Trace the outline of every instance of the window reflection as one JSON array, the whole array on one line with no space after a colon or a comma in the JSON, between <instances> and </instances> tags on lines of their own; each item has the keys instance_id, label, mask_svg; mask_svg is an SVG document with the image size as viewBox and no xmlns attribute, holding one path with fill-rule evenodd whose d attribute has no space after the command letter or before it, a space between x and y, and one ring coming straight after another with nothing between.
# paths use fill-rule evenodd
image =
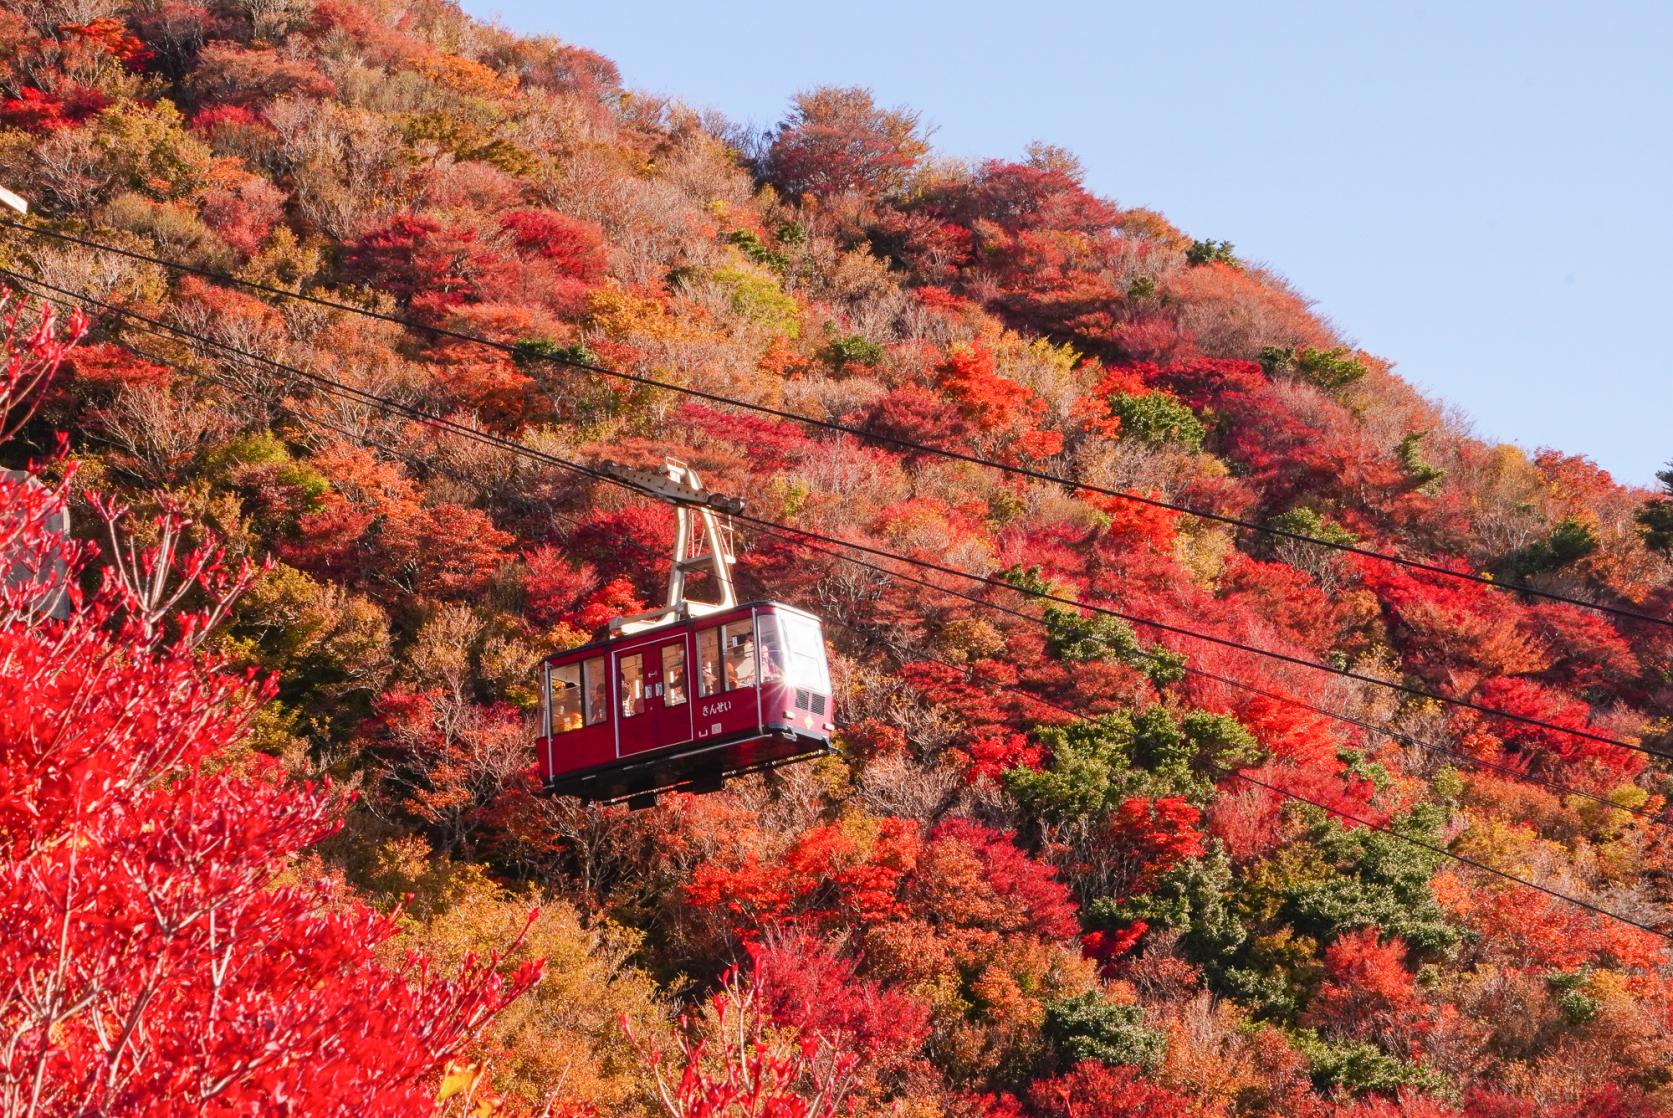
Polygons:
<instances>
[{"instance_id":1,"label":"window reflection","mask_svg":"<svg viewBox=\"0 0 1673 1118\"><path fill-rule=\"evenodd\" d=\"M584 661L584 679L586 690L585 722L588 726L600 724L606 721L609 713L608 690L608 682L605 669L605 658L601 656Z\"/></svg>"},{"instance_id":2,"label":"window reflection","mask_svg":"<svg viewBox=\"0 0 1673 1118\"><path fill-rule=\"evenodd\" d=\"M726 624L722 629L726 689L731 689L756 686L755 652L752 621L745 620Z\"/></svg>"},{"instance_id":3,"label":"window reflection","mask_svg":"<svg viewBox=\"0 0 1673 1118\"><path fill-rule=\"evenodd\" d=\"M720 632L718 628L710 628L697 632L698 685L700 697L707 697L724 689L724 682L721 675Z\"/></svg>"},{"instance_id":4,"label":"window reflection","mask_svg":"<svg viewBox=\"0 0 1673 1118\"><path fill-rule=\"evenodd\" d=\"M643 655L637 653L619 657L619 678L623 718L630 718L644 713L645 709Z\"/></svg>"},{"instance_id":5,"label":"window reflection","mask_svg":"<svg viewBox=\"0 0 1673 1118\"><path fill-rule=\"evenodd\" d=\"M758 618L760 641L761 676L764 683L780 682L785 676L785 660L783 644L776 618L771 615Z\"/></svg>"},{"instance_id":6,"label":"window reflection","mask_svg":"<svg viewBox=\"0 0 1673 1118\"><path fill-rule=\"evenodd\" d=\"M583 724L582 705L581 664L573 663L551 669L551 688L550 703L551 733L556 734L581 728Z\"/></svg>"},{"instance_id":7,"label":"window reflection","mask_svg":"<svg viewBox=\"0 0 1673 1118\"><path fill-rule=\"evenodd\" d=\"M683 705L687 700L685 647L681 644L664 645L661 651L662 671L662 678L664 682L664 705L669 707Z\"/></svg>"},{"instance_id":8,"label":"window reflection","mask_svg":"<svg viewBox=\"0 0 1673 1118\"><path fill-rule=\"evenodd\" d=\"M817 622L809 618L792 614L782 614L778 619L782 626L784 642L789 654L788 679L794 686L829 695L831 689L821 629Z\"/></svg>"}]
</instances>

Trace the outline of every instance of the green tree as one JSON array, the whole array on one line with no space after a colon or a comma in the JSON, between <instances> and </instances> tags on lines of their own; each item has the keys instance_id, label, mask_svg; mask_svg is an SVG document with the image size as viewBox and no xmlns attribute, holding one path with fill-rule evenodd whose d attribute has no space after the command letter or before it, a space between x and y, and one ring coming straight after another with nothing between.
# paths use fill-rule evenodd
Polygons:
<instances>
[{"instance_id":1,"label":"green tree","mask_svg":"<svg viewBox=\"0 0 1673 1118\"><path fill-rule=\"evenodd\" d=\"M1269 375L1292 375L1326 389L1339 389L1362 379L1369 369L1348 347L1335 347L1326 351L1304 346L1284 347L1265 347L1260 351L1259 360Z\"/></svg>"},{"instance_id":2,"label":"green tree","mask_svg":"<svg viewBox=\"0 0 1673 1118\"><path fill-rule=\"evenodd\" d=\"M819 352L819 356L839 372L854 366L876 366L882 362L886 352L883 346L857 334L839 336L832 332L830 339Z\"/></svg>"},{"instance_id":3,"label":"green tree","mask_svg":"<svg viewBox=\"0 0 1673 1118\"><path fill-rule=\"evenodd\" d=\"M1427 436L1428 431L1415 431L1407 434L1396 447L1396 455L1407 475L1408 481L1412 488L1425 493L1434 493L1446 475L1446 470L1429 463L1422 453L1421 444Z\"/></svg>"},{"instance_id":4,"label":"green tree","mask_svg":"<svg viewBox=\"0 0 1673 1118\"><path fill-rule=\"evenodd\" d=\"M1042 619L1048 631L1047 647L1051 655L1060 660L1077 663L1092 662L1124 663L1142 672L1159 685L1173 682L1182 677L1183 658L1160 647L1145 648L1128 622L1105 614L1095 614L1090 617L1057 605L1049 605L1043 612ZM1062 595L1033 568L1016 567L1000 575L1004 580L1028 593Z\"/></svg>"},{"instance_id":5,"label":"green tree","mask_svg":"<svg viewBox=\"0 0 1673 1118\"><path fill-rule=\"evenodd\" d=\"M1153 445L1176 443L1191 449L1199 449L1206 435L1206 429L1189 407L1170 395L1159 391L1136 394L1120 394L1109 397L1110 411L1121 420L1120 436Z\"/></svg>"},{"instance_id":6,"label":"green tree","mask_svg":"<svg viewBox=\"0 0 1673 1118\"><path fill-rule=\"evenodd\" d=\"M1403 840L1400 835L1436 846L1443 845L1444 811L1435 805L1421 804L1391 824L1392 834L1363 827L1349 827L1321 813L1309 832L1329 871L1317 877L1301 880L1283 890L1282 911L1296 927L1323 942L1335 939L1342 931L1371 926L1381 927L1386 935L1400 937L1420 956L1438 958L1458 942L1461 933L1435 898L1429 881L1446 856Z\"/></svg>"},{"instance_id":7,"label":"green tree","mask_svg":"<svg viewBox=\"0 0 1673 1118\"><path fill-rule=\"evenodd\" d=\"M1046 1006L1043 1032L1053 1051L1058 1069L1071 1068L1085 1060L1093 1060L1109 1065L1133 1065L1154 1069L1165 1053L1165 1040L1161 1032L1143 1025L1143 1009L1138 1005L1117 1004L1095 989Z\"/></svg>"},{"instance_id":8,"label":"green tree","mask_svg":"<svg viewBox=\"0 0 1673 1118\"><path fill-rule=\"evenodd\" d=\"M1523 580L1536 575L1555 572L1569 566L1597 550L1599 543L1597 536L1587 523L1574 517L1568 517L1555 526L1547 536L1520 549L1508 556L1504 564L1507 573L1512 579Z\"/></svg>"},{"instance_id":9,"label":"green tree","mask_svg":"<svg viewBox=\"0 0 1673 1118\"><path fill-rule=\"evenodd\" d=\"M1186 251L1187 264L1202 265L1215 262L1223 263L1236 268L1242 268L1242 263L1235 255L1234 250L1235 246L1229 241L1216 241L1210 239L1195 241Z\"/></svg>"},{"instance_id":10,"label":"green tree","mask_svg":"<svg viewBox=\"0 0 1673 1118\"><path fill-rule=\"evenodd\" d=\"M1050 753L1050 763L1039 769L1021 767L1006 774L1006 785L1016 799L1036 817L1056 822L1104 815L1132 796L1183 796L1201 806L1212 800L1217 780L1230 770L1258 763L1263 753L1252 734L1232 717L1194 710L1178 720L1163 707L1155 706L1137 714L1120 712L1036 730L1036 738Z\"/></svg>"},{"instance_id":11,"label":"green tree","mask_svg":"<svg viewBox=\"0 0 1673 1118\"><path fill-rule=\"evenodd\" d=\"M786 258L766 245L757 234L749 230L736 230L726 235L723 240L737 247L750 259L756 263L768 266L778 271L782 271L789 265Z\"/></svg>"},{"instance_id":12,"label":"green tree","mask_svg":"<svg viewBox=\"0 0 1673 1118\"><path fill-rule=\"evenodd\" d=\"M1051 822L1087 819L1108 811L1124 799L1141 791L1145 776L1133 767L1131 751L1135 730L1133 717L1125 711L1057 726L1042 727L1035 733L1038 740L1050 753L1050 764L1042 769L1018 768L1005 773L1005 786L1031 816Z\"/></svg>"},{"instance_id":13,"label":"green tree","mask_svg":"<svg viewBox=\"0 0 1673 1118\"><path fill-rule=\"evenodd\" d=\"M1202 857L1185 861L1165 872L1150 892L1120 901L1109 899L1096 900L1086 911L1092 923L1105 927L1123 927L1140 920L1153 927L1175 929L1181 933L1180 948L1186 957L1202 966L1212 979L1248 942L1249 930L1233 904L1237 889L1236 876L1225 851L1216 849Z\"/></svg>"},{"instance_id":14,"label":"green tree","mask_svg":"<svg viewBox=\"0 0 1673 1118\"><path fill-rule=\"evenodd\" d=\"M1304 506L1299 506L1267 519L1266 526L1274 530L1346 546L1357 545L1360 537L1312 509Z\"/></svg>"},{"instance_id":15,"label":"green tree","mask_svg":"<svg viewBox=\"0 0 1673 1118\"><path fill-rule=\"evenodd\" d=\"M1211 989L1246 1005L1263 1018L1294 1024L1322 976L1319 944L1333 942L1342 932L1374 926L1405 941L1417 957L1439 960L1458 942L1462 934L1433 896L1429 881L1444 856L1370 828L1348 828L1319 813L1304 836L1268 859L1235 872L1222 851L1181 863L1164 874L1150 892L1120 900L1094 900L1086 911L1094 924L1112 929L1129 927L1134 921L1181 931L1180 950L1201 968ZM1436 807L1421 805L1392 826L1401 835L1439 845L1444 814Z\"/></svg>"},{"instance_id":16,"label":"green tree","mask_svg":"<svg viewBox=\"0 0 1673 1118\"><path fill-rule=\"evenodd\" d=\"M1371 1043L1333 1043L1322 1040L1312 1029L1297 1029L1290 1035L1297 1048L1307 1058L1314 1084L1321 1092L1340 1087L1354 1094L1372 1092L1391 1095L1410 1087L1431 1090L1442 1087L1445 1082L1436 1070L1420 1062L1410 1062L1388 1055Z\"/></svg>"},{"instance_id":17,"label":"green tree","mask_svg":"<svg viewBox=\"0 0 1673 1118\"><path fill-rule=\"evenodd\" d=\"M1635 515L1646 548L1673 559L1673 462L1669 462L1669 468L1658 472L1657 477L1662 483L1667 496L1651 499L1638 509Z\"/></svg>"},{"instance_id":18,"label":"green tree","mask_svg":"<svg viewBox=\"0 0 1673 1118\"><path fill-rule=\"evenodd\" d=\"M1199 710L1187 713L1181 720L1183 748L1177 755L1159 755L1153 766L1159 775L1164 775L1184 794L1197 794L1205 804L1212 796L1218 781L1231 771L1259 764L1265 754L1253 734L1232 716Z\"/></svg>"}]
</instances>

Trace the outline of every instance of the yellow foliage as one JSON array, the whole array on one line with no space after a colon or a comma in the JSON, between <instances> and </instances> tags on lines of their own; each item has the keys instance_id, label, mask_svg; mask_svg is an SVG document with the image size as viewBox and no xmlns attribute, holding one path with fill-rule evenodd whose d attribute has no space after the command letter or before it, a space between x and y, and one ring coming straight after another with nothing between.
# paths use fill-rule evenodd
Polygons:
<instances>
[{"instance_id":1,"label":"yellow foliage","mask_svg":"<svg viewBox=\"0 0 1673 1118\"><path fill-rule=\"evenodd\" d=\"M634 295L615 283L591 292L588 299L587 324L608 337L620 340L639 338L663 341L675 339L681 335L681 327L658 299Z\"/></svg>"},{"instance_id":2,"label":"yellow foliage","mask_svg":"<svg viewBox=\"0 0 1673 1118\"><path fill-rule=\"evenodd\" d=\"M316 237L302 243L287 225L278 224L259 250L235 273L242 279L271 286L298 287L318 273L323 263L324 240Z\"/></svg>"},{"instance_id":3,"label":"yellow foliage","mask_svg":"<svg viewBox=\"0 0 1673 1118\"><path fill-rule=\"evenodd\" d=\"M185 197L209 181L214 170L214 160L208 145L187 130L182 114L168 100L160 99L149 104L115 104L95 114L90 125L94 142L102 157L104 168L132 189L159 200Z\"/></svg>"},{"instance_id":4,"label":"yellow foliage","mask_svg":"<svg viewBox=\"0 0 1673 1118\"><path fill-rule=\"evenodd\" d=\"M523 1099L536 1109L551 1099L590 1102L603 1117L641 1113L645 1102L638 1054L620 1025L625 1017L637 1036L659 1039L667 1032L669 1016L653 980L626 962L637 946L638 935L605 922L585 923L573 907L560 901L537 905L537 898L496 885L480 866L434 858L421 838L405 837L384 844L374 876L381 891L411 893L414 897L401 918L407 933L390 946L393 954L414 950L431 957L443 971L456 967L467 954L485 955L501 950L527 928L517 952L503 961L507 970L528 959L546 959L543 981L499 1016L482 1044L496 1093Z\"/></svg>"},{"instance_id":5,"label":"yellow foliage","mask_svg":"<svg viewBox=\"0 0 1673 1118\"><path fill-rule=\"evenodd\" d=\"M1235 549L1235 535L1231 529L1208 521L1191 518L1181 518L1173 540L1173 557L1190 571L1198 584L1207 587L1212 586Z\"/></svg>"},{"instance_id":6,"label":"yellow foliage","mask_svg":"<svg viewBox=\"0 0 1673 1118\"><path fill-rule=\"evenodd\" d=\"M1269 1069L1264 1066L1257 1035L1238 1006L1204 993L1188 1001L1168 1004L1154 1012L1166 1040L1166 1054L1156 1076L1161 1083L1200 1098L1230 1105L1239 1100L1258 1096L1268 1084Z\"/></svg>"},{"instance_id":7,"label":"yellow foliage","mask_svg":"<svg viewBox=\"0 0 1673 1118\"><path fill-rule=\"evenodd\" d=\"M1284 926L1275 932L1255 938L1250 952L1252 960L1275 970L1291 970L1301 975L1318 971L1319 944L1313 937L1297 934L1292 927Z\"/></svg>"},{"instance_id":8,"label":"yellow foliage","mask_svg":"<svg viewBox=\"0 0 1673 1118\"><path fill-rule=\"evenodd\" d=\"M794 298L783 291L776 278L764 269L744 261L740 255L736 264L716 269L711 276L714 281L729 290L732 309L743 319L774 334L794 339L800 335L801 306Z\"/></svg>"},{"instance_id":9,"label":"yellow foliage","mask_svg":"<svg viewBox=\"0 0 1673 1118\"><path fill-rule=\"evenodd\" d=\"M532 710L540 705L539 686L529 666L538 662L547 647L534 645L515 637L490 636L484 643L478 664L481 676L506 700L519 708Z\"/></svg>"},{"instance_id":10,"label":"yellow foliage","mask_svg":"<svg viewBox=\"0 0 1673 1118\"><path fill-rule=\"evenodd\" d=\"M1608 803L1601 803L1594 799L1578 796L1564 796L1564 806L1576 814L1594 839L1619 836L1633 821L1635 811L1658 810L1662 802L1661 797L1655 797L1653 805L1651 793L1635 784L1627 783L1610 790L1604 798ZM1627 863L1621 867L1631 876L1638 872L1636 865L1637 857L1636 851L1622 850Z\"/></svg>"},{"instance_id":11,"label":"yellow foliage","mask_svg":"<svg viewBox=\"0 0 1673 1118\"><path fill-rule=\"evenodd\" d=\"M560 621L541 636L539 644L551 652L560 652L586 644L590 638L590 634L576 627Z\"/></svg>"},{"instance_id":12,"label":"yellow foliage","mask_svg":"<svg viewBox=\"0 0 1673 1118\"><path fill-rule=\"evenodd\" d=\"M1545 479L1521 449L1511 444L1498 444L1490 449L1476 470L1476 476L1466 491L1473 512L1478 515L1497 509L1536 508L1545 490Z\"/></svg>"},{"instance_id":13,"label":"yellow foliage","mask_svg":"<svg viewBox=\"0 0 1673 1118\"><path fill-rule=\"evenodd\" d=\"M1182 252L1192 244L1192 238L1182 232L1157 211L1144 208L1133 208L1122 212L1117 222L1118 228L1126 235L1155 241L1176 252Z\"/></svg>"},{"instance_id":14,"label":"yellow foliage","mask_svg":"<svg viewBox=\"0 0 1673 1118\"><path fill-rule=\"evenodd\" d=\"M1484 819L1472 818L1468 829L1456 839L1452 848L1458 853L1510 873L1525 875L1532 864L1543 860L1566 861L1568 857L1559 844L1541 839L1532 827L1497 817Z\"/></svg>"},{"instance_id":15,"label":"yellow foliage","mask_svg":"<svg viewBox=\"0 0 1673 1118\"><path fill-rule=\"evenodd\" d=\"M936 646L943 654L964 662L976 659L992 658L1004 651L1006 645L1003 635L991 622L980 618L950 620L936 636Z\"/></svg>"},{"instance_id":16,"label":"yellow foliage","mask_svg":"<svg viewBox=\"0 0 1673 1118\"><path fill-rule=\"evenodd\" d=\"M1266 923L1276 919L1286 896L1293 888L1304 883L1326 881L1336 872L1324 859L1322 853L1313 845L1294 844L1282 848L1272 857L1251 867L1247 874L1247 886L1238 897L1239 913L1253 922Z\"/></svg>"},{"instance_id":17,"label":"yellow foliage","mask_svg":"<svg viewBox=\"0 0 1673 1118\"><path fill-rule=\"evenodd\" d=\"M1014 361L1025 360L1050 366L1066 377L1078 365L1083 356L1068 343L1056 344L1047 338L1027 336L1004 328L989 342L997 363L1001 368Z\"/></svg>"},{"instance_id":18,"label":"yellow foliage","mask_svg":"<svg viewBox=\"0 0 1673 1118\"><path fill-rule=\"evenodd\" d=\"M437 1102L445 1101L474 1087L481 1077L482 1068L479 1063L471 1062L450 1061L444 1070L442 1081L437 1093Z\"/></svg>"}]
</instances>

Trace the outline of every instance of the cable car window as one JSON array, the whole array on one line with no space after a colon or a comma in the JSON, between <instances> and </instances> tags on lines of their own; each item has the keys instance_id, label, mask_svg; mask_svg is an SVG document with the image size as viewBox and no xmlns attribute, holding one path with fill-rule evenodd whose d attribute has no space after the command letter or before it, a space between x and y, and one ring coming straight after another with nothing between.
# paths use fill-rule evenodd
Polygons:
<instances>
[{"instance_id":1,"label":"cable car window","mask_svg":"<svg viewBox=\"0 0 1673 1118\"><path fill-rule=\"evenodd\" d=\"M586 691L585 722L587 726L597 725L607 721L609 714L608 683L604 656L589 659L584 662L584 682Z\"/></svg>"},{"instance_id":2,"label":"cable car window","mask_svg":"<svg viewBox=\"0 0 1673 1118\"><path fill-rule=\"evenodd\" d=\"M578 662L553 668L550 674L551 687L550 702L551 732L556 735L583 727L581 666Z\"/></svg>"},{"instance_id":3,"label":"cable car window","mask_svg":"<svg viewBox=\"0 0 1673 1118\"><path fill-rule=\"evenodd\" d=\"M664 705L669 707L682 705L687 701L685 647L681 644L668 644L661 648L662 676L664 683Z\"/></svg>"},{"instance_id":4,"label":"cable car window","mask_svg":"<svg viewBox=\"0 0 1673 1118\"><path fill-rule=\"evenodd\" d=\"M719 628L708 628L696 633L699 686L699 697L707 697L725 689L721 675L720 632Z\"/></svg>"},{"instance_id":5,"label":"cable car window","mask_svg":"<svg viewBox=\"0 0 1673 1118\"><path fill-rule=\"evenodd\" d=\"M726 690L756 686L755 652L752 620L746 620L722 625L722 642L723 646Z\"/></svg>"},{"instance_id":6,"label":"cable car window","mask_svg":"<svg viewBox=\"0 0 1673 1118\"><path fill-rule=\"evenodd\" d=\"M789 660L789 679L793 686L827 694L831 691L821 629L812 619L783 613L780 617Z\"/></svg>"},{"instance_id":7,"label":"cable car window","mask_svg":"<svg viewBox=\"0 0 1673 1118\"><path fill-rule=\"evenodd\" d=\"M758 618L758 624L760 643L761 677L764 683L773 683L782 681L785 677L785 666L784 649L776 616L766 615Z\"/></svg>"},{"instance_id":8,"label":"cable car window","mask_svg":"<svg viewBox=\"0 0 1673 1118\"><path fill-rule=\"evenodd\" d=\"M622 655L619 660L620 690L623 718L630 718L644 713L646 706L643 675L643 654Z\"/></svg>"}]
</instances>

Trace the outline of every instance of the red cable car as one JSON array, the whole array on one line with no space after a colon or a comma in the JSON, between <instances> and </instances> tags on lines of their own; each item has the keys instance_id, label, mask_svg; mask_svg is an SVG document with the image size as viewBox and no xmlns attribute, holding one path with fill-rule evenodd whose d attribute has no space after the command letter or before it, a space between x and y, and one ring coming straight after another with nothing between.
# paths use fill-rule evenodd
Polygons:
<instances>
[{"instance_id":1,"label":"red cable car","mask_svg":"<svg viewBox=\"0 0 1673 1118\"><path fill-rule=\"evenodd\" d=\"M740 511L743 502L706 492L690 467L671 459L661 472L606 465L602 469L676 505L676 540L665 606L611 622L609 638L550 656L543 664L543 733L537 749L546 791L593 801L627 800L631 806L649 805L662 790L717 790L727 776L760 770L827 752L834 725L831 688L820 621L810 613L775 601L737 604L731 575L732 549L719 514ZM708 572L716 590L715 601L696 601L686 592L689 574Z\"/></svg>"}]
</instances>

